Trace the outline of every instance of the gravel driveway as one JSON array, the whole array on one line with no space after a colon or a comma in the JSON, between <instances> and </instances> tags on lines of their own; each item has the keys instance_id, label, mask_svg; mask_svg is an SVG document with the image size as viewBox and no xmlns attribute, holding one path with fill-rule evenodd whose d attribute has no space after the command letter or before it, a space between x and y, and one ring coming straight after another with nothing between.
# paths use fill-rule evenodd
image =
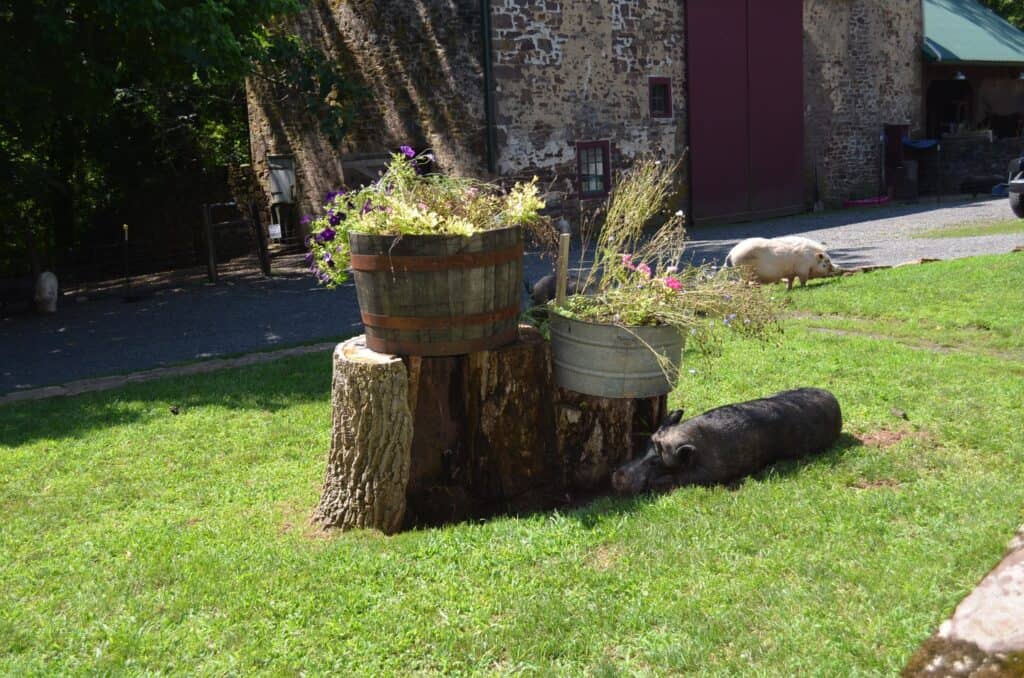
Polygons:
<instances>
[{"instance_id":1,"label":"gravel driveway","mask_svg":"<svg viewBox=\"0 0 1024 678\"><path fill-rule=\"evenodd\" d=\"M891 265L922 258L950 259L985 254L1008 252L1024 242L1023 233L959 238L914 238L914 236L946 226L1010 220L1015 218L1006 199L936 204L933 200L923 204L817 214L807 214L761 222L703 228L692 234L691 257L697 263L722 261L735 242L747 237L772 237L797 234L825 243L833 260L844 267L871 265Z\"/></svg>"},{"instance_id":2,"label":"gravel driveway","mask_svg":"<svg viewBox=\"0 0 1024 678\"><path fill-rule=\"evenodd\" d=\"M100 376L130 372L184 362L336 339L359 332L360 324L354 290L350 285L331 292L316 285L310 276L294 271L266 280L244 274L224 274L219 285L204 285L201 274L186 278L152 277L147 288L135 289L130 302L117 286L101 294L89 291L64 297L55 316L24 314L0 319L0 394ZM948 239L911 239L912 235L943 226L1013 218L1006 200L877 208L869 211L810 214L756 223L704 228L691 234L690 252L694 262L721 261L734 243L743 237L802 234L825 242L837 263L845 267L890 264L923 257L946 259L986 253L1003 253L1024 242L1024 234ZM550 267L529 254L525 273L528 280L538 280Z\"/></svg>"}]
</instances>

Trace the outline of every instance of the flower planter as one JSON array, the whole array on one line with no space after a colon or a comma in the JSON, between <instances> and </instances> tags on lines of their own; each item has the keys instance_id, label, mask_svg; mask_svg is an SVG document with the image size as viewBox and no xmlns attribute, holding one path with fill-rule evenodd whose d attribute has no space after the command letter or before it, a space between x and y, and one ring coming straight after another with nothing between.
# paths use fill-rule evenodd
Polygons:
<instances>
[{"instance_id":1,"label":"flower planter","mask_svg":"<svg viewBox=\"0 0 1024 678\"><path fill-rule=\"evenodd\" d=\"M553 314L551 318L551 336L555 381L559 386L583 394L609 398L639 398L659 396L669 393L676 384L683 346L683 338L674 327L664 326L623 327L585 322ZM671 367L664 366L657 356L669 359Z\"/></svg>"},{"instance_id":2,"label":"flower planter","mask_svg":"<svg viewBox=\"0 0 1024 678\"><path fill-rule=\"evenodd\" d=\"M1024 219L1024 179L1018 179L1013 181L1009 182L1009 199L1012 210L1018 217Z\"/></svg>"},{"instance_id":3,"label":"flower planter","mask_svg":"<svg viewBox=\"0 0 1024 678\"><path fill-rule=\"evenodd\" d=\"M521 229L517 226L482 232L469 237L434 235L381 236L351 233L349 238L352 268L368 347L376 352L416 356L449 356L496 348L517 339L520 294L523 272L523 238Z\"/></svg>"}]
</instances>

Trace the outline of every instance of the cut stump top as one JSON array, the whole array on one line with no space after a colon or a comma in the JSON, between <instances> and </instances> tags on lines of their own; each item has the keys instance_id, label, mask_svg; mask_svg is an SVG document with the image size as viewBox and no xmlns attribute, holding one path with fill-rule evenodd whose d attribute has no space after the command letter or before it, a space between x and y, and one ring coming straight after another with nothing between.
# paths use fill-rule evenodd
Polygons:
<instances>
[{"instance_id":1,"label":"cut stump top","mask_svg":"<svg viewBox=\"0 0 1024 678\"><path fill-rule=\"evenodd\" d=\"M341 359L348 362L368 364L376 364L385 365L402 360L398 355L380 353L372 350L366 346L365 335L358 335L338 345L335 350L335 359Z\"/></svg>"}]
</instances>

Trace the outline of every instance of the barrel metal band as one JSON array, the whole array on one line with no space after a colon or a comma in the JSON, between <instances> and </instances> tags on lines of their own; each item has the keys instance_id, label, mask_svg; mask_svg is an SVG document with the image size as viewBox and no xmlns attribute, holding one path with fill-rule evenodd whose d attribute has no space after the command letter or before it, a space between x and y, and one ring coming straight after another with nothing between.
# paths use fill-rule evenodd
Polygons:
<instances>
[{"instance_id":1,"label":"barrel metal band","mask_svg":"<svg viewBox=\"0 0 1024 678\"><path fill-rule=\"evenodd\" d=\"M476 268L499 265L517 260L523 256L524 246L521 241L512 246L502 249L483 252L448 255L427 255L419 256L397 255L372 255L351 253L350 258L351 268L356 271L373 272L383 271L394 272L435 272L444 270Z\"/></svg>"},{"instance_id":2,"label":"barrel metal band","mask_svg":"<svg viewBox=\"0 0 1024 678\"><path fill-rule=\"evenodd\" d=\"M518 303L508 307L491 312L453 316L428 317L420 316L409 317L405 316L379 315L365 312L361 312L362 321L365 326L381 329L408 330L428 330L445 329L454 327L477 326L509 319L519 315L519 308Z\"/></svg>"},{"instance_id":3,"label":"barrel metal band","mask_svg":"<svg viewBox=\"0 0 1024 678\"><path fill-rule=\"evenodd\" d=\"M515 341L518 336L518 326L514 326L508 330L497 335L475 339L445 342L431 342L403 341L387 340L372 336L368 333L366 337L367 346L372 350L381 353L398 355L431 356L458 355L497 348Z\"/></svg>"}]
</instances>

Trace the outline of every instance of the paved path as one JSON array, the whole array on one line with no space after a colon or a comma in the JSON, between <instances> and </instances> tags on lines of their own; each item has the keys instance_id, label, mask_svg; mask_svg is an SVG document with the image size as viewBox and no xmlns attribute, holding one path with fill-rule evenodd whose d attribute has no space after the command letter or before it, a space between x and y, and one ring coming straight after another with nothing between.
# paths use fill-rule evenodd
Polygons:
<instances>
[{"instance_id":1,"label":"paved path","mask_svg":"<svg viewBox=\"0 0 1024 678\"><path fill-rule=\"evenodd\" d=\"M359 316L353 287L347 286L331 292L318 286L311 277L294 267L268 281L242 272L225 273L217 286L204 284L201 270L148 278L126 295L121 287L76 291L62 299L57 315L24 314L0 319L0 394L220 357L339 339L360 332ZM935 210L934 205L900 206L867 211L812 214L763 222L699 229L690 248L694 261L721 261L736 239L756 235L804 234L826 242L839 265L893 264L920 257L949 258L1008 251L1024 242L1024 234L950 239L909 239L910 235L945 225L1008 219L1012 217L1007 200L954 203ZM538 280L550 267L532 254L527 257L526 279Z\"/></svg>"}]
</instances>

